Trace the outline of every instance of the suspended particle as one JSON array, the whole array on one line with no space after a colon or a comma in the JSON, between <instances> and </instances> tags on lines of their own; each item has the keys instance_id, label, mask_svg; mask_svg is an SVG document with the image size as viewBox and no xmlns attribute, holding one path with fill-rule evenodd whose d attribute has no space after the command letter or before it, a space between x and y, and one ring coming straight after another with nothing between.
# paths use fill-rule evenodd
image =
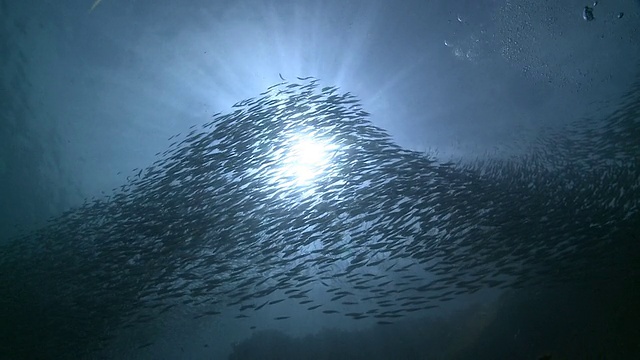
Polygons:
<instances>
[{"instance_id":1,"label":"suspended particle","mask_svg":"<svg viewBox=\"0 0 640 360\"><path fill-rule=\"evenodd\" d=\"M587 21L591 21L594 20L593 9L592 7L586 6L585 6L583 10L583 19Z\"/></svg>"}]
</instances>

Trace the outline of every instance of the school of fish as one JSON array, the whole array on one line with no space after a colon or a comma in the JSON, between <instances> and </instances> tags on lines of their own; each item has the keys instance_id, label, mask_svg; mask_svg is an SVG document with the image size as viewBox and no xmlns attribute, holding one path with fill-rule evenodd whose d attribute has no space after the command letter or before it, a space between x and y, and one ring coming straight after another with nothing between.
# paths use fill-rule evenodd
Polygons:
<instances>
[{"instance_id":1,"label":"school of fish","mask_svg":"<svg viewBox=\"0 0 640 360\"><path fill-rule=\"evenodd\" d=\"M129 181L105 198L94 199L50 221L46 227L6 243L0 250L0 311L3 321L15 325L1 333L3 340L19 344L26 335L50 339L43 345L49 354L66 354L102 347L118 328L142 325L175 308L190 306L196 319L235 310L237 318L248 318L265 308L286 301L304 310L382 325L438 307L444 302L484 289L556 285L590 276L615 263L607 254L624 241L638 219L640 135L637 112L640 102L637 88L622 99L623 105L604 122L595 120L542 137L527 155L502 160L486 158L443 164L427 154L406 150L395 144L388 133L372 124L357 98L334 87L323 87L316 78L300 78L295 82L281 82L258 96L235 104L232 113L215 115L205 126L193 126L188 134L172 137L170 147L148 168L134 170ZM314 175L301 183L290 162L295 142L303 138L327 144L326 159L314 167ZM272 321L294 321L294 313L274 317ZM311 295L320 291L329 301Z\"/></svg>"}]
</instances>

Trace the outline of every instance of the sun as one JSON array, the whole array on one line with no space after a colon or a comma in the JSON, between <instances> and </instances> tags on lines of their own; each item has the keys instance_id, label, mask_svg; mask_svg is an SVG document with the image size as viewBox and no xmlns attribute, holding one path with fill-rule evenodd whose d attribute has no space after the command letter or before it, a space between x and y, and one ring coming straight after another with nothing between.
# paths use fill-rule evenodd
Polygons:
<instances>
[{"instance_id":1,"label":"sun","mask_svg":"<svg viewBox=\"0 0 640 360\"><path fill-rule=\"evenodd\" d=\"M282 170L284 177L288 179L296 186L304 186L309 185L326 171L330 164L332 155L336 149L330 142L313 136L312 134L304 133L299 133L291 138L284 158Z\"/></svg>"}]
</instances>

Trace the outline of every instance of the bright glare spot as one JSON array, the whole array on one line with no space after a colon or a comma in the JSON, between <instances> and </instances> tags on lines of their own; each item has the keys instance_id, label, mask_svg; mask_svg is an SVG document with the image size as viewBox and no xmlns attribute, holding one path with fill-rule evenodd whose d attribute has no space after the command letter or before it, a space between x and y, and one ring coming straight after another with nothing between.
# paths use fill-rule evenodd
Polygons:
<instances>
[{"instance_id":1,"label":"bright glare spot","mask_svg":"<svg viewBox=\"0 0 640 360\"><path fill-rule=\"evenodd\" d=\"M293 138L290 146L285 158L284 168L285 176L292 179L295 185L300 186L306 185L310 183L316 178L323 173L329 163L333 151L335 151L335 147L324 141L314 138L310 135L298 135Z\"/></svg>"}]
</instances>

